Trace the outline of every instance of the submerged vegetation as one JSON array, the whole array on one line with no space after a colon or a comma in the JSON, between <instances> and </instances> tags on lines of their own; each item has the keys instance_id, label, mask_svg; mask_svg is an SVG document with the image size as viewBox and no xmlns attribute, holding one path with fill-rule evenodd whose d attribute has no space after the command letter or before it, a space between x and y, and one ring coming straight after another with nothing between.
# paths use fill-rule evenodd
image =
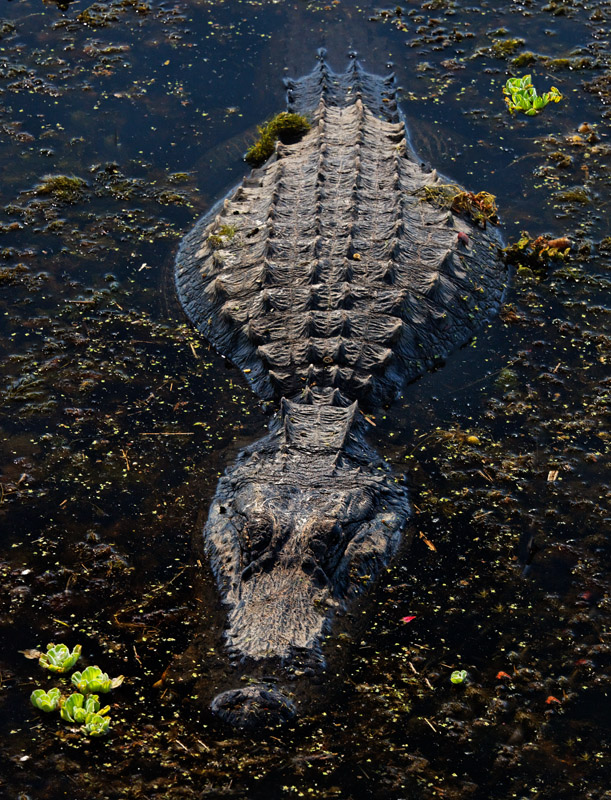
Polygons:
<instances>
[{"instance_id":1,"label":"submerged vegetation","mask_svg":"<svg viewBox=\"0 0 611 800\"><path fill-rule=\"evenodd\" d=\"M91 5L83 10L78 14L77 19L83 24L93 28L101 28L106 27L116 21L120 20L122 14L127 11L131 11L137 14L146 14L150 12L151 8L150 4L145 0L110 0L110 2L95 2Z\"/></svg>"},{"instance_id":2,"label":"submerged vegetation","mask_svg":"<svg viewBox=\"0 0 611 800\"><path fill-rule=\"evenodd\" d=\"M251 167L259 167L267 161L274 151L275 143L279 140L285 144L290 144L299 140L310 128L308 120L302 115L285 112L281 112L264 125L258 127L259 139L250 146L245 155L245 160Z\"/></svg>"},{"instance_id":3,"label":"submerged vegetation","mask_svg":"<svg viewBox=\"0 0 611 800\"><path fill-rule=\"evenodd\" d=\"M58 175L50 175L44 177L42 181L35 189L35 193L39 195L51 195L53 199L64 203L75 204L84 198L84 191L87 185L84 180L76 176Z\"/></svg>"}]
</instances>

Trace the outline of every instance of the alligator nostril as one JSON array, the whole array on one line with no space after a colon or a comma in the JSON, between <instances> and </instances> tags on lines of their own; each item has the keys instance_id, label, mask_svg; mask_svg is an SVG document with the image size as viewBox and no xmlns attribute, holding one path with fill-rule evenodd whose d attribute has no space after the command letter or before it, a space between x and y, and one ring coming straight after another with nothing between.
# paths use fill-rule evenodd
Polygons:
<instances>
[{"instance_id":1,"label":"alligator nostril","mask_svg":"<svg viewBox=\"0 0 611 800\"><path fill-rule=\"evenodd\" d=\"M295 717L297 709L294 703L289 697L273 686L262 684L256 684L224 692L216 696L210 705L211 711L223 721L235 727L242 729L253 729L259 727L279 725L289 721Z\"/></svg>"},{"instance_id":2,"label":"alligator nostril","mask_svg":"<svg viewBox=\"0 0 611 800\"><path fill-rule=\"evenodd\" d=\"M301 566L303 571L307 574L311 574L316 570L317 566L316 562L312 555L307 555L303 560Z\"/></svg>"},{"instance_id":3,"label":"alligator nostril","mask_svg":"<svg viewBox=\"0 0 611 800\"><path fill-rule=\"evenodd\" d=\"M321 567L317 566L313 572L312 577L314 584L320 588L322 588L330 585L330 582L325 572Z\"/></svg>"}]
</instances>

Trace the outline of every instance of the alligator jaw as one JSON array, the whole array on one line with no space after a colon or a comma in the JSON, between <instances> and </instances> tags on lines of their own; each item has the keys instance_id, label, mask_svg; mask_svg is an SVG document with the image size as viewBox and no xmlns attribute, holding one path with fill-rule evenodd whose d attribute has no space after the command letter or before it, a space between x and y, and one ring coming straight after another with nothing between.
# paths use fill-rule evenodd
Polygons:
<instances>
[{"instance_id":1,"label":"alligator jaw","mask_svg":"<svg viewBox=\"0 0 611 800\"><path fill-rule=\"evenodd\" d=\"M285 677L292 667L324 666L320 645L334 614L371 582L396 551L409 508L406 495L363 439L356 403L348 408L298 404L284 400L278 417L269 436L240 453L237 462L220 481L203 534L224 603L229 607L226 637L230 652L239 659L266 664L266 669ZM213 702L211 710L240 727L249 727L259 721L282 721L295 713L292 702L278 690L262 684L221 694Z\"/></svg>"}]
</instances>

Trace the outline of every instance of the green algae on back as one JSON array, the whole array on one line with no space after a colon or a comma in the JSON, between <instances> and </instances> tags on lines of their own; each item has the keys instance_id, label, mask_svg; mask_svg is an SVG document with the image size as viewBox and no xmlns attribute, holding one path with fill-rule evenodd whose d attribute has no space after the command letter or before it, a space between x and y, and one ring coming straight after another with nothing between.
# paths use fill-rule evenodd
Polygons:
<instances>
[{"instance_id":1,"label":"green algae on back","mask_svg":"<svg viewBox=\"0 0 611 800\"><path fill-rule=\"evenodd\" d=\"M259 139L248 150L245 156L245 162L254 167L260 166L266 162L273 152L275 143L278 139L287 145L294 142L310 129L310 125L305 116L298 114L286 112L281 112L264 125L258 127Z\"/></svg>"},{"instance_id":2,"label":"green algae on back","mask_svg":"<svg viewBox=\"0 0 611 800\"><path fill-rule=\"evenodd\" d=\"M222 247L234 237L237 231L236 227L229 225L221 225L215 233L209 235L207 240L210 246L215 249L218 249Z\"/></svg>"}]
</instances>

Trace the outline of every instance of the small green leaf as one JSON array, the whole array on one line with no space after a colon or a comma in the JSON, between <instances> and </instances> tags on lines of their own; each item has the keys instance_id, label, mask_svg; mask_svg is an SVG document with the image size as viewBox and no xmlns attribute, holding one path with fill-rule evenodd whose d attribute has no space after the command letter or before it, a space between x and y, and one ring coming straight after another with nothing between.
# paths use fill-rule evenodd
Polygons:
<instances>
[{"instance_id":1,"label":"small green leaf","mask_svg":"<svg viewBox=\"0 0 611 800\"><path fill-rule=\"evenodd\" d=\"M61 708L61 718L69 722L83 723L85 719L86 712L83 707L84 701L84 695L80 693L74 693L66 699Z\"/></svg>"}]
</instances>

